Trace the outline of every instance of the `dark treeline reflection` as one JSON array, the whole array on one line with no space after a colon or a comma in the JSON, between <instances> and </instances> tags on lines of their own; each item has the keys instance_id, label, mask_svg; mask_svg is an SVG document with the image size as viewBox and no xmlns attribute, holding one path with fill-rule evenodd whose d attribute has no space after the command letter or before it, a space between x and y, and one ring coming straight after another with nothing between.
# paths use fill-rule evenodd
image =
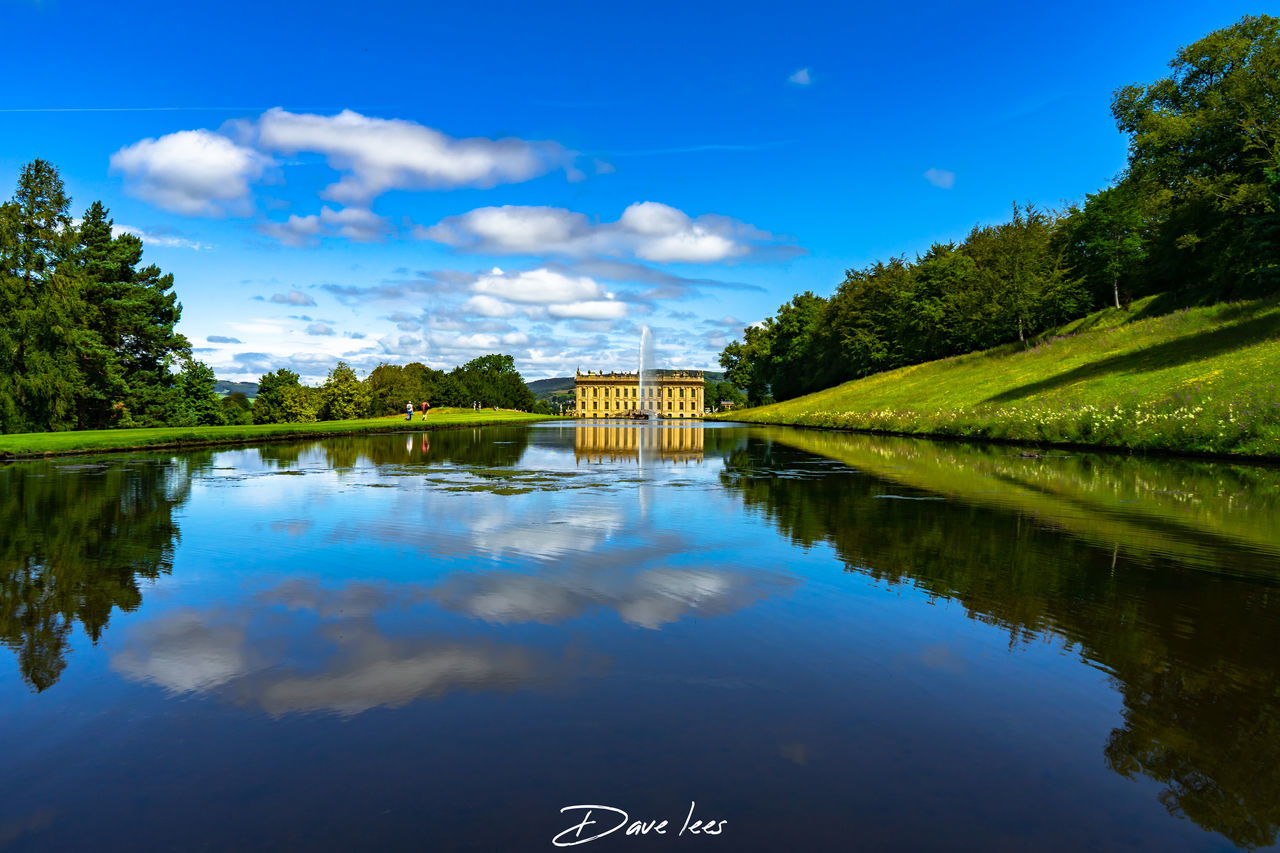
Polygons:
<instances>
[{"instance_id":1,"label":"dark treeline reflection","mask_svg":"<svg viewBox=\"0 0 1280 853\"><path fill-rule=\"evenodd\" d=\"M936 489L930 487L928 469L903 448L903 458L881 458L885 470L875 476L830 464L788 444L814 441L813 434L788 434L794 441L750 439L728 454L721 481L800 544L831 543L849 569L891 584L906 584L961 603L971 618L1006 629L1015 643L1045 635L1061 637L1087 659L1111 673L1124 702L1123 722L1100 747L1100 758L1117 774L1147 776L1165 786L1160 798L1167 809L1246 848L1273 844L1280 829L1280 574L1280 564L1260 571L1269 554L1252 552L1248 572L1233 571L1232 560L1246 553L1223 544L1217 551L1198 541L1196 565L1177 558L1187 526L1170 517L1167 528L1177 541L1162 551L1151 544L1137 557L1118 540L1108 547L1106 533L1123 531L1100 509L1093 529L1078 499L1072 519L1048 517L1034 503L1020 509L1013 499L987 503L950 494L946 484L968 478L977 491L990 476L1008 481L1012 473L982 469L977 455L967 471L963 451L915 441L909 447L948 457L936 460ZM825 455L845 462L880 439L849 437ZM1113 459L1114 466L1151 464L1153 478L1160 464ZM1012 466L1015 452L1004 449L1000 455ZM1053 491L1042 481L1035 492Z\"/></svg>"},{"instance_id":2,"label":"dark treeline reflection","mask_svg":"<svg viewBox=\"0 0 1280 853\"><path fill-rule=\"evenodd\" d=\"M529 430L524 427L491 427L484 429L461 429L430 431L407 431L401 434L335 437L316 442L263 445L257 449L260 460L269 466L288 469L305 463L311 458L337 470L368 464L379 466L411 464L451 464L470 467L492 467L513 466L519 461L529 444Z\"/></svg>"},{"instance_id":3,"label":"dark treeline reflection","mask_svg":"<svg viewBox=\"0 0 1280 853\"><path fill-rule=\"evenodd\" d=\"M65 658L73 625L77 620L95 643L108 625L113 609L133 610L142 602L139 579L153 579L171 570L173 553L179 534L173 511L188 498L191 467L207 460L207 455L187 455L182 462L140 458L122 465L66 462L22 463L0 469L0 641L17 653L21 677L37 692L56 684L66 664Z\"/></svg>"}]
</instances>

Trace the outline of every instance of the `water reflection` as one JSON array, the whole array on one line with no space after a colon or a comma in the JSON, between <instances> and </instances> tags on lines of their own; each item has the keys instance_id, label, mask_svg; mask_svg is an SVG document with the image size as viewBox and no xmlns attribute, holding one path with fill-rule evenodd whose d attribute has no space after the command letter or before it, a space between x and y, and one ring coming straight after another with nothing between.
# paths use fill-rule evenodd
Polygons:
<instances>
[{"instance_id":1,"label":"water reflection","mask_svg":"<svg viewBox=\"0 0 1280 853\"><path fill-rule=\"evenodd\" d=\"M850 571L960 602L972 618L1004 628L1017 645L1045 635L1059 635L1085 660L1108 671L1124 700L1123 723L1099 749L1108 767L1124 776L1144 775L1166 786L1159 797L1168 810L1247 848L1275 844L1280 825L1280 564L1277 560L1277 471L1086 456L1069 459L1023 459L1008 450L774 429L730 454L721 480L799 544L831 543ZM875 474L813 468L811 451ZM942 501L884 500L889 497L947 497Z\"/></svg>"},{"instance_id":2,"label":"water reflection","mask_svg":"<svg viewBox=\"0 0 1280 853\"><path fill-rule=\"evenodd\" d=\"M856 825L873 848L901 845L920 808L976 840L1042 777L1045 814L1007 831L1024 848L1042 848L1063 827L1107 826L1095 840L1134 820L1134 837L1206 843L1192 828L1173 831L1153 795L1171 812L1244 848L1275 843L1280 823L1280 472L1266 469L1056 453L1025 459L1017 451L769 428L554 424L535 429L418 431L201 454L16 465L0 469L0 634L18 656L21 679L47 696L0 694L7 731L83 732L111 744L127 717L166 730L158 763L193 762L185 744L205 741L232 765L259 751L287 769L302 754L323 754L340 776L377 765L364 782L374 800L437 777L488 791L495 802L527 796L539 815L576 800L584 778L618 785L613 759L636 775L624 794L668 789L672 779L773 816L758 844L783 850L784 834L812 819L841 839ZM52 765L44 749L13 734L1 744L25 781ZM225 770L217 780L252 812L258 784ZM1006 700L1026 715L1004 731L983 715ZM118 773L103 790L147 789L142 770ZM429 759L396 751L431 731ZM76 808L92 809L102 791L87 783ZM1061 740L1073 754L1024 758ZM301 803L311 783L280 772ZM1073 715L1092 684L1095 716ZM171 577L140 606L146 579ZM537 834L506 840L508 849L537 846ZM51 783L72 791L69 772L48 772ZM237 846L212 828L204 846ZM401 847L417 825L375 846ZM136 614L103 632L116 608ZM943 846L943 836L924 834L917 847ZM441 789L441 811L464 799ZM95 724L81 718L80 700L95 708ZM456 838L481 836L464 820ZM257 742L240 733L261 723ZM434 772L447 754L452 774ZM1071 793L1053 800L1060 779Z\"/></svg>"},{"instance_id":3,"label":"water reflection","mask_svg":"<svg viewBox=\"0 0 1280 853\"><path fill-rule=\"evenodd\" d=\"M139 579L152 579L171 571L178 530L174 511L188 499L191 472L208 464L208 454L192 454L177 462L140 457L127 462L34 462L0 468L0 641L17 653L21 678L36 691L46 690L58 681L65 667L72 625L78 621L96 644L115 610L132 611L142 603Z\"/></svg>"},{"instance_id":4,"label":"water reflection","mask_svg":"<svg viewBox=\"0 0 1280 853\"><path fill-rule=\"evenodd\" d=\"M574 452L576 461L591 463L642 463L650 461L702 462L704 452L704 428L700 425L669 426L653 424L608 424L604 425L578 425L574 431Z\"/></svg>"},{"instance_id":5,"label":"water reflection","mask_svg":"<svg viewBox=\"0 0 1280 853\"><path fill-rule=\"evenodd\" d=\"M480 637L461 639L432 624L429 612L417 609L411 631L391 631L379 621L392 611L411 610L429 599L429 590L422 586L352 583L332 590L311 579L294 579L263 591L241 606L178 610L144 624L130 633L122 649L112 657L111 668L131 680L153 683L173 694L206 693L277 716L305 712L326 712L348 717L378 707L401 707L420 697L437 698L458 691L510 691L548 685L607 670L608 659L575 653L554 657L539 650Z\"/></svg>"}]
</instances>

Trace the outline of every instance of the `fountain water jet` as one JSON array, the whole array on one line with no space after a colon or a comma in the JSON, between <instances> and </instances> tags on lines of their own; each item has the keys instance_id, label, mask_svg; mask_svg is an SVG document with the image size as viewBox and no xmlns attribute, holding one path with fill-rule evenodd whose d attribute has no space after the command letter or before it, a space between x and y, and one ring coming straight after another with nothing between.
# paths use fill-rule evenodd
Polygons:
<instances>
[{"instance_id":1,"label":"fountain water jet","mask_svg":"<svg viewBox=\"0 0 1280 853\"><path fill-rule=\"evenodd\" d=\"M649 396L652 390L653 370L653 345L652 334L648 326L641 326L641 336L639 350L638 388L639 398L637 408L648 416L652 421L656 416L656 411L653 407L653 401Z\"/></svg>"}]
</instances>

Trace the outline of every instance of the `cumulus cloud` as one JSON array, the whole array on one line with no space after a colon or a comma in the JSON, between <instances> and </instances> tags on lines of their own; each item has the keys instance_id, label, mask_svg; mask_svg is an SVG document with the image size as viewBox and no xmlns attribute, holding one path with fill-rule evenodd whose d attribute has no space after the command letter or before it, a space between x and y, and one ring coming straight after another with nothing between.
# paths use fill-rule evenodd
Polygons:
<instances>
[{"instance_id":1,"label":"cumulus cloud","mask_svg":"<svg viewBox=\"0 0 1280 853\"><path fill-rule=\"evenodd\" d=\"M408 120L371 118L347 109L334 116L293 113L277 108L265 112L256 123L259 146L282 153L313 152L325 155L330 165L346 174L323 192L326 197L344 204L363 206L387 190L447 189L466 186L483 188L529 180L559 168L570 169L574 155L556 142L517 139L456 138Z\"/></svg>"},{"instance_id":2,"label":"cumulus cloud","mask_svg":"<svg viewBox=\"0 0 1280 853\"><path fill-rule=\"evenodd\" d=\"M553 302L565 302L604 295L604 289L600 284L587 277L574 277L542 269L510 273L510 275L495 267L491 274L481 275L471 287L476 293L487 294L515 302L543 304Z\"/></svg>"},{"instance_id":3,"label":"cumulus cloud","mask_svg":"<svg viewBox=\"0 0 1280 853\"><path fill-rule=\"evenodd\" d=\"M295 289L290 291L286 294L276 293L271 296L269 301L274 303L301 306L312 306L316 305L315 300L310 296Z\"/></svg>"},{"instance_id":4,"label":"cumulus cloud","mask_svg":"<svg viewBox=\"0 0 1280 853\"><path fill-rule=\"evenodd\" d=\"M323 237L339 236L358 242L375 242L383 240L391 230L387 219L366 209L353 207L336 209L324 206L319 214L301 216L293 214L284 222L267 223L259 226L260 233L273 237L288 246L299 247L314 245Z\"/></svg>"},{"instance_id":5,"label":"cumulus cloud","mask_svg":"<svg viewBox=\"0 0 1280 853\"><path fill-rule=\"evenodd\" d=\"M142 140L117 151L110 158L111 171L124 175L126 191L163 209L186 215L209 216L247 213L250 207L250 186L272 163L270 158L256 150L208 130L190 130Z\"/></svg>"},{"instance_id":6,"label":"cumulus cloud","mask_svg":"<svg viewBox=\"0 0 1280 853\"><path fill-rule=\"evenodd\" d=\"M953 188L956 176L953 172L936 168L931 168L923 173L923 177L931 184L936 187L949 190Z\"/></svg>"},{"instance_id":7,"label":"cumulus cloud","mask_svg":"<svg viewBox=\"0 0 1280 853\"><path fill-rule=\"evenodd\" d=\"M463 309L485 317L511 317L523 306L528 314L534 315L544 311L554 319L619 320L627 314L627 304L617 300L599 283L588 277L569 275L544 268L506 273L495 267L490 273L478 276L470 288L476 294L463 304Z\"/></svg>"},{"instance_id":8,"label":"cumulus cloud","mask_svg":"<svg viewBox=\"0 0 1280 853\"><path fill-rule=\"evenodd\" d=\"M551 253L572 256L632 257L655 262L709 263L746 255L764 244L776 242L774 235L728 217L707 214L694 218L676 208L658 202L646 201L629 205L616 222L595 224L582 214L562 208L512 205L481 208L444 219L434 226L414 228L417 237L476 252L507 254Z\"/></svg>"},{"instance_id":9,"label":"cumulus cloud","mask_svg":"<svg viewBox=\"0 0 1280 853\"><path fill-rule=\"evenodd\" d=\"M240 344L244 342L236 338L218 335L210 335L206 337L206 341L210 343L229 344Z\"/></svg>"},{"instance_id":10,"label":"cumulus cloud","mask_svg":"<svg viewBox=\"0 0 1280 853\"><path fill-rule=\"evenodd\" d=\"M810 85L812 81L809 68L805 67L798 70L791 74L788 78L788 82L799 85L806 86Z\"/></svg>"},{"instance_id":11,"label":"cumulus cloud","mask_svg":"<svg viewBox=\"0 0 1280 853\"><path fill-rule=\"evenodd\" d=\"M323 323L316 322L307 326L305 330L307 335L316 336L333 336L335 333L333 328Z\"/></svg>"},{"instance_id":12,"label":"cumulus cloud","mask_svg":"<svg viewBox=\"0 0 1280 853\"><path fill-rule=\"evenodd\" d=\"M167 210L190 216L246 215L252 211L251 186L279 164L273 155L320 154L342 176L321 192L324 197L359 212L346 221L309 217L268 225L265 232L284 240L306 240L329 232L355 240L378 239L386 227L369 223L371 201L389 190L433 190L466 187L484 188L529 180L559 169L572 181L586 177L573 163L577 155L555 141L534 141L517 138L455 138L435 129L407 120L369 117L347 109L333 116L297 113L274 107L255 119L230 121L218 131L195 129L144 139L120 149L109 158L112 171L124 176L127 192Z\"/></svg>"}]
</instances>

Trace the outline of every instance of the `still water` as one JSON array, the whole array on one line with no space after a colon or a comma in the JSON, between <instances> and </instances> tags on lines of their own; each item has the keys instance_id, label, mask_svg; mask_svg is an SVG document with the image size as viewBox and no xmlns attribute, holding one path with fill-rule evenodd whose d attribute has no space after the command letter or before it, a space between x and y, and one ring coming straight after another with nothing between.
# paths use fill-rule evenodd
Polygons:
<instances>
[{"instance_id":1,"label":"still water","mask_svg":"<svg viewBox=\"0 0 1280 853\"><path fill-rule=\"evenodd\" d=\"M20 850L547 850L625 825L580 850L1214 850L1274 846L1280 829L1280 470L1056 452L1025 459L1018 451L761 427L549 424L533 427L408 433L189 453L117 455L7 465L0 478L0 846Z\"/></svg>"}]
</instances>

